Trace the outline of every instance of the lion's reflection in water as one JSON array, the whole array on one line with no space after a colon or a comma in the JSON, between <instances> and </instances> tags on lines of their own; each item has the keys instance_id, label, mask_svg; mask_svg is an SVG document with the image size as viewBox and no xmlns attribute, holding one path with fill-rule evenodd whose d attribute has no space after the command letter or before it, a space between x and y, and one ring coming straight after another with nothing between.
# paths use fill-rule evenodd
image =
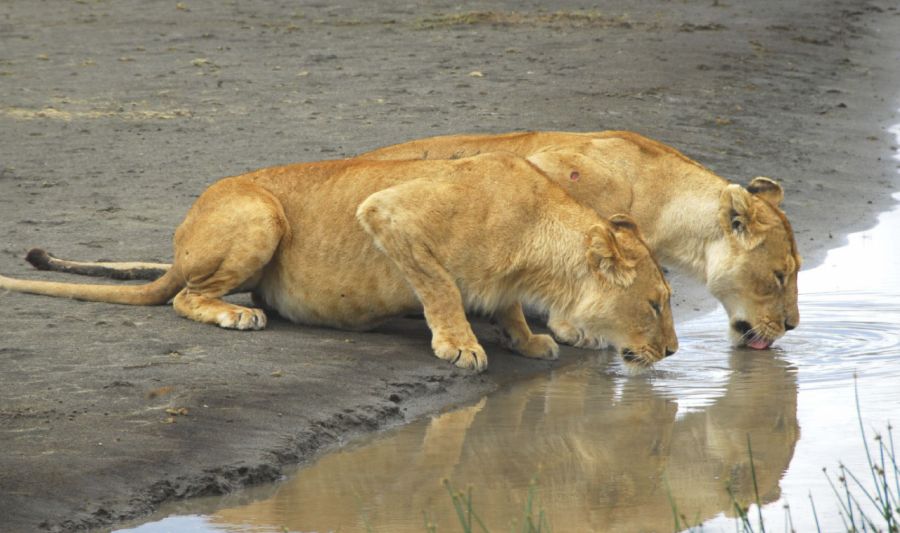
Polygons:
<instances>
[{"instance_id":1,"label":"lion's reflection in water","mask_svg":"<svg viewBox=\"0 0 900 533\"><path fill-rule=\"evenodd\" d=\"M441 479L448 479L460 489L472 484L475 510L491 530L506 530L514 520L521 520L531 478L537 477L539 503L556 531L671 531L673 522L669 491L681 512L695 522L730 511L732 504L729 487L739 502L750 503L755 499L747 446L749 435L761 501L774 501L780 496L779 481L792 458L799 433L797 418L797 383L795 370L775 354L755 354L737 351L727 357L727 378L718 385L721 392L705 406L679 416L676 396L654 385L654 379L618 378L603 357L498 392L473 405L396 430L366 445L327 455L280 486L271 498L210 515L213 524L248 524L306 531L344 530L423 531L423 511L444 529L455 527L456 517Z\"/></svg>"}]
</instances>

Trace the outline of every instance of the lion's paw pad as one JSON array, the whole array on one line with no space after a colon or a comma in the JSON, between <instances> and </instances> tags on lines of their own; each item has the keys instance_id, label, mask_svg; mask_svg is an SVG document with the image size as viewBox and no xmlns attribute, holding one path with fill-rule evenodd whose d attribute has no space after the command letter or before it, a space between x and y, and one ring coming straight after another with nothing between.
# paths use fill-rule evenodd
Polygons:
<instances>
[{"instance_id":1,"label":"lion's paw pad","mask_svg":"<svg viewBox=\"0 0 900 533\"><path fill-rule=\"evenodd\" d=\"M567 323L555 323L551 324L548 324L555 338L561 343L574 346L581 340L582 335L580 331Z\"/></svg>"},{"instance_id":2,"label":"lion's paw pad","mask_svg":"<svg viewBox=\"0 0 900 533\"><path fill-rule=\"evenodd\" d=\"M557 323L550 326L554 336L559 342L579 348L592 349L600 349L606 347L608 343L601 337L591 335L585 331L574 327L566 323Z\"/></svg>"},{"instance_id":3,"label":"lion's paw pad","mask_svg":"<svg viewBox=\"0 0 900 533\"><path fill-rule=\"evenodd\" d=\"M474 370L481 373L487 366L487 357L483 348L478 343L461 346L456 346L450 343L435 343L434 348L435 355L440 358L449 361L456 366L461 368Z\"/></svg>"},{"instance_id":4,"label":"lion's paw pad","mask_svg":"<svg viewBox=\"0 0 900 533\"><path fill-rule=\"evenodd\" d=\"M549 335L541 334L534 335L526 342L519 345L513 349L525 357L554 360L559 358L559 346L555 340Z\"/></svg>"},{"instance_id":5,"label":"lion's paw pad","mask_svg":"<svg viewBox=\"0 0 900 533\"><path fill-rule=\"evenodd\" d=\"M259 309L241 308L241 309L225 311L219 314L216 318L217 324L221 327L229 329L246 330L260 330L265 328L267 321L265 313Z\"/></svg>"}]
</instances>

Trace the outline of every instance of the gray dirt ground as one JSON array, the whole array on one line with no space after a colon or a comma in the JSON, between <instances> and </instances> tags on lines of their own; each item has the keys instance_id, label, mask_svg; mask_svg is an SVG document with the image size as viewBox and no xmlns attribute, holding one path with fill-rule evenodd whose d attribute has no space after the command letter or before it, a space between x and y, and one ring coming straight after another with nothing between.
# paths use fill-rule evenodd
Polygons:
<instances>
[{"instance_id":1,"label":"gray dirt ground","mask_svg":"<svg viewBox=\"0 0 900 533\"><path fill-rule=\"evenodd\" d=\"M884 127L896 121L900 11L890 0L782 0L580 1L544 9L538 1L408 2L248 2L201 0L173 2L49 0L0 4L0 273L22 277L61 278L32 271L22 259L29 246L43 246L64 258L169 260L171 232L199 192L217 178L280 163L349 156L378 146L433 134L528 129L631 129L669 142L735 182L766 174L784 181L787 208L809 267L849 231L869 227L897 188L894 140ZM430 355L428 332L422 320L400 319L372 333L356 334L275 322L263 333L229 332L179 319L169 307L133 308L2 293L0 309L0 531L67 530L107 526L147 513L165 500L218 493L277 478L284 465L306 460L348 439L474 398L511 380L555 366L517 358L499 347L482 326L492 368L480 377L457 372ZM681 319L711 307L710 300L683 284L675 311ZM165 408L183 408L189 413L168 424ZM564 350L561 365L580 356L578 350Z\"/></svg>"}]
</instances>

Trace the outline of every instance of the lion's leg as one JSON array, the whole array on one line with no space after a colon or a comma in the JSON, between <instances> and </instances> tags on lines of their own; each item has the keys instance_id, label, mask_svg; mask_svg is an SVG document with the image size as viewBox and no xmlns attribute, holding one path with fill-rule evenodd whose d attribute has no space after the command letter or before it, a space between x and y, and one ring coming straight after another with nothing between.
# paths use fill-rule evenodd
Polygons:
<instances>
[{"instance_id":1,"label":"lion's leg","mask_svg":"<svg viewBox=\"0 0 900 533\"><path fill-rule=\"evenodd\" d=\"M543 334L533 334L527 323L520 303L516 303L506 308L497 311L491 316L500 330L502 342L507 348L526 357L545 359L557 359L559 354L559 347L551 336Z\"/></svg>"},{"instance_id":2,"label":"lion's leg","mask_svg":"<svg viewBox=\"0 0 900 533\"><path fill-rule=\"evenodd\" d=\"M414 224L394 224L395 219L404 217L396 212L403 208L381 204L364 203L365 208L358 212L359 219L381 250L393 261L412 287L423 306L424 315L432 333L432 347L436 356L463 368L469 368L481 371L487 367L487 356L474 334L466 317L461 294L452 276L438 261L425 243L414 235L417 230Z\"/></svg>"},{"instance_id":3,"label":"lion's leg","mask_svg":"<svg viewBox=\"0 0 900 533\"><path fill-rule=\"evenodd\" d=\"M173 304L176 311L179 315L199 322L215 324L223 328L245 330L256 330L263 329L266 325L267 321L265 313L260 309L250 308L228 303L215 296L209 296L194 292L189 292L187 288L181 291L174 299Z\"/></svg>"},{"instance_id":4,"label":"lion's leg","mask_svg":"<svg viewBox=\"0 0 900 533\"><path fill-rule=\"evenodd\" d=\"M174 298L173 305L179 315L199 322L216 324L229 329L263 329L267 323L263 310L249 308L225 302L221 298L227 294L252 288L262 275L262 269L271 259L288 227L280 203L267 191L251 183L234 180L224 180L209 188L197 201L176 233L174 266L186 282L185 288Z\"/></svg>"},{"instance_id":5,"label":"lion's leg","mask_svg":"<svg viewBox=\"0 0 900 533\"><path fill-rule=\"evenodd\" d=\"M599 349L608 345L602 338L590 336L584 331L574 326L562 317L551 313L547 324L557 341L569 345L581 348L592 349Z\"/></svg>"},{"instance_id":6,"label":"lion's leg","mask_svg":"<svg viewBox=\"0 0 900 533\"><path fill-rule=\"evenodd\" d=\"M487 367L487 356L474 334L466 317L461 295L451 276L427 252L407 255L387 253L398 265L422 303L425 317L432 332L432 347L436 356L463 368L469 368L481 371Z\"/></svg>"},{"instance_id":7,"label":"lion's leg","mask_svg":"<svg viewBox=\"0 0 900 533\"><path fill-rule=\"evenodd\" d=\"M487 356L474 334L466 317L460 292L450 275L437 262L430 254L413 254L409 256L387 253L399 266L422 303L425 317L432 332L432 347L436 356L463 368L471 368L482 372L487 366Z\"/></svg>"},{"instance_id":8,"label":"lion's leg","mask_svg":"<svg viewBox=\"0 0 900 533\"><path fill-rule=\"evenodd\" d=\"M428 465L447 465L443 477L450 477L450 471L458 464L463 451L467 433L479 412L483 409L487 402L487 398L482 398L477 404L456 410L444 413L431 419L426 430L416 461Z\"/></svg>"}]
</instances>

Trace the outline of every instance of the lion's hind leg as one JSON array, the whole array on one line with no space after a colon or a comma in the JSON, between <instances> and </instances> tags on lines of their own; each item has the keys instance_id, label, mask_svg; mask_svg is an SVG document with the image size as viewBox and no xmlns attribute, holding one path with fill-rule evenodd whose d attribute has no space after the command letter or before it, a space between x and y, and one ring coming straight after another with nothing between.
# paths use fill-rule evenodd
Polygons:
<instances>
[{"instance_id":1,"label":"lion's hind leg","mask_svg":"<svg viewBox=\"0 0 900 533\"><path fill-rule=\"evenodd\" d=\"M185 288L174 297L173 306L179 315L199 322L215 324L227 329L256 330L266 327L266 315L261 309L249 308L222 301L222 297L228 294L253 288L262 276L263 271L288 231L288 225L280 202L269 192L253 183L236 179L226 179L215 184L205 191L191 209L175 236L175 258L173 267L185 280Z\"/></svg>"}]
</instances>

